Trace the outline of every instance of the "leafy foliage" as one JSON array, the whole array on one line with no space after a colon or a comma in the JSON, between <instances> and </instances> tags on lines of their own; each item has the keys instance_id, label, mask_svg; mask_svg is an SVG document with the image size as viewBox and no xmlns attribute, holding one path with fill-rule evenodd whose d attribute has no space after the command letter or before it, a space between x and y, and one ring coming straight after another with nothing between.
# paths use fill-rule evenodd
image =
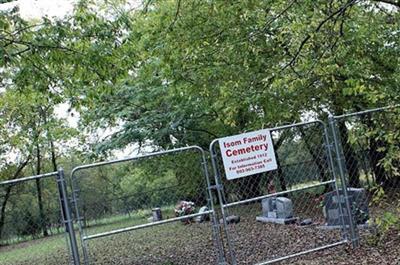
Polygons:
<instances>
[{"instance_id":1,"label":"leafy foliage","mask_svg":"<svg viewBox=\"0 0 400 265\"><path fill-rule=\"evenodd\" d=\"M227 1L173 0L144 2L141 9L127 11L125 0L99 1L79 1L72 15L59 19L42 18L36 21L24 21L15 10L0 13L0 179L18 177L46 169L62 154L68 157L77 157L70 147L105 158L113 150L136 144L142 147L150 144L152 151L195 144L207 149L212 139L222 136L312 118L324 119L330 113L339 114L379 106L395 104L399 99L400 63L399 12L398 3L390 1L321 0L291 1ZM179 185L190 197L196 192L192 189L202 178L191 170L196 162L181 156L178 160L166 162L157 169L145 164L136 168L120 167L110 180L104 177L108 172L96 172L86 185L98 191L86 195L89 202L94 204L99 197L108 200L107 193L118 195L122 193L136 194L169 185ZM375 181L381 183L390 178L398 178L399 148L398 119L394 115L392 124L381 124L377 118L371 117L341 125L341 135L351 153L365 151L377 166L373 173L379 173L384 168L385 177ZM69 127L65 120L58 117L55 112L61 104L80 113L79 131ZM99 142L90 140L100 130L112 130L111 135ZM165 193L156 198L149 191L150 202L157 204L167 199ZM294 143L300 146L320 142L316 137L307 143ZM359 184L360 171L355 169L355 184ZM353 164L362 157L355 155L348 164ZM181 167L164 170L174 162ZM105 205L105 213L116 205ZM17 160L10 159L10 154L17 154ZM70 139L77 139L80 144L72 144ZM183 192L179 191L174 194L179 198ZM282 154L290 152L283 147ZM37 167L39 160L45 162ZM359 148L360 143L368 148Z\"/></svg>"}]
</instances>

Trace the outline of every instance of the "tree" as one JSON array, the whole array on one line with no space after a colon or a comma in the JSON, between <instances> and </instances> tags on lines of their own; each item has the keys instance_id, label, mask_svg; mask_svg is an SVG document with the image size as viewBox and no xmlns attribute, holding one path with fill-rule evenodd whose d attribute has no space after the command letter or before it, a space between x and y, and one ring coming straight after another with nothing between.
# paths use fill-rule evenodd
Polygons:
<instances>
[{"instance_id":1,"label":"tree","mask_svg":"<svg viewBox=\"0 0 400 265\"><path fill-rule=\"evenodd\" d=\"M0 80L0 111L2 115L2 135L1 148L5 150L2 154L4 163L0 167L7 172L7 168L17 167L17 173L8 176L12 178L19 178L23 173L33 175L42 173L45 162L48 158L47 152L51 153L51 159L56 171L56 151L55 142L61 143L69 140L75 132L67 127L64 121L55 117L54 108L63 101L56 88L56 82L46 70L47 66L43 62L43 55L49 49L56 49L46 42L45 36L41 39L36 35L37 31L45 28L49 21L39 24L22 20L17 13L17 8L9 13L5 14L0 20L1 33L0 40L0 48L1 58L0 65L3 74ZM43 186L40 180L36 180L37 197L40 220L39 226L44 236L48 236L47 223L44 212L42 190L48 188ZM4 221L4 213L12 186L7 186L6 195L2 209L3 213L1 217ZM18 161L14 164L12 160L13 156L22 157L21 170ZM31 163L35 163L35 169L31 172L24 170Z\"/></svg>"},{"instance_id":2,"label":"tree","mask_svg":"<svg viewBox=\"0 0 400 265\"><path fill-rule=\"evenodd\" d=\"M324 119L328 112L339 114L393 103L398 100L399 62L398 3L390 1L359 1L351 0L329 1L250 1L244 2L178 1L149 1L142 10L124 10L122 1L106 1L96 9L93 1L82 1L76 6L74 15L61 21L46 20L33 27L17 18L10 17L5 27L6 37L1 40L5 56L3 62L9 79L23 88L33 72L42 90L61 97L60 101L67 101L81 113L82 128L92 133L101 128L118 127L117 131L94 149L99 152L122 148L131 143L149 144L158 149L197 144L206 149L211 139L262 127L272 127L276 124L299 121L308 115ZM353 145L349 143L349 129L343 124L338 124L345 149L346 165L353 185L358 185L359 168ZM390 9L381 3L390 4Z\"/></svg>"}]
</instances>

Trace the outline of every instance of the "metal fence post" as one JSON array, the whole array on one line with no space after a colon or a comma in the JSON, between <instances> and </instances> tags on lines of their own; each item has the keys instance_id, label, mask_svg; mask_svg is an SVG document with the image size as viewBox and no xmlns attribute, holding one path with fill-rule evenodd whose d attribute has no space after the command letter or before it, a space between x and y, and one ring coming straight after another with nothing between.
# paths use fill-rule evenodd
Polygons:
<instances>
[{"instance_id":1,"label":"metal fence post","mask_svg":"<svg viewBox=\"0 0 400 265\"><path fill-rule=\"evenodd\" d=\"M57 182L59 194L60 203L63 222L65 226L66 231L68 235L70 248L72 259L74 265L80 265L79 251L78 248L75 234L74 230L72 217L71 210L69 203L65 179L64 174L64 169L60 168L57 175Z\"/></svg>"},{"instance_id":2,"label":"metal fence post","mask_svg":"<svg viewBox=\"0 0 400 265\"><path fill-rule=\"evenodd\" d=\"M220 175L217 163L217 154L216 154L214 149L216 141L215 139L210 145L210 152L212 165L215 176L215 188L217 192L218 198L220 205L221 214L224 233L225 234L229 250L229 253L232 265L236 265L237 263L236 256L234 252L234 248L231 241L230 235L228 231L228 225L226 219L227 215L226 217L225 206L224 208L225 201L223 198L222 184L220 182Z\"/></svg>"},{"instance_id":3,"label":"metal fence post","mask_svg":"<svg viewBox=\"0 0 400 265\"><path fill-rule=\"evenodd\" d=\"M218 255L218 265L222 265L226 264L225 256L224 256L222 243L221 240L219 230L220 232L220 226L217 218L216 215L211 188L212 187L209 178L208 170L204 152L202 154L202 162L201 162L204 173L206 177L207 183L207 187L208 203L213 213L212 216L212 227L214 240L217 247Z\"/></svg>"},{"instance_id":4,"label":"metal fence post","mask_svg":"<svg viewBox=\"0 0 400 265\"><path fill-rule=\"evenodd\" d=\"M338 184L338 181L336 177L335 168L334 164L333 159L332 149L334 148L332 142L331 144L330 140L327 127L324 123L323 127L324 133L324 141L326 152L326 154L328 158L328 162L330 174L333 178L335 180L334 185L336 193L337 198L340 198L340 192ZM346 226L344 216L344 211L341 203L339 203L339 210L341 217L342 227L341 229L342 233L342 237L343 239L347 239L346 230Z\"/></svg>"},{"instance_id":5,"label":"metal fence post","mask_svg":"<svg viewBox=\"0 0 400 265\"><path fill-rule=\"evenodd\" d=\"M82 222L83 218L83 217L80 216L78 202L78 196L79 188L74 177L74 175L75 169L72 169L70 177L71 181L72 199L72 206L75 210L75 219L77 220L79 235L80 233L80 241L82 249L83 260L83 264L88 265L89 263L88 249L87 242L83 239L86 235L83 229L84 226Z\"/></svg>"},{"instance_id":6,"label":"metal fence post","mask_svg":"<svg viewBox=\"0 0 400 265\"><path fill-rule=\"evenodd\" d=\"M345 201L348 217L349 226L350 238L353 248L358 247L359 245L359 238L357 228L355 223L353 214L348 195L347 189L347 185L345 173L346 172L344 163L343 159L341 155L341 148L340 136L338 135L337 128L336 120L334 116L330 114L329 117L329 123L332 133L338 166L341 183L343 194ZM339 201L340 204L340 198Z\"/></svg>"}]
</instances>

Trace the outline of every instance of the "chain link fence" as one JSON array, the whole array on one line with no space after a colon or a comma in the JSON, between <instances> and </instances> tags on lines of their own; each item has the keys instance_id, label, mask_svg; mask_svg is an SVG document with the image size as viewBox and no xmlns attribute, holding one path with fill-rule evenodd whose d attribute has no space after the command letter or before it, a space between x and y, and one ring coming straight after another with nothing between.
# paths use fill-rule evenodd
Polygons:
<instances>
[{"instance_id":1,"label":"chain link fence","mask_svg":"<svg viewBox=\"0 0 400 265\"><path fill-rule=\"evenodd\" d=\"M218 140L211 144L210 150L212 154L216 182L220 183L221 210L226 234L224 242L229 252L229 264L268 264L314 251L339 245L347 242L347 230L344 221L346 203L332 204L331 200L338 197L340 190L332 170L333 165L327 135L327 127L321 122L315 121L270 129L278 169L271 171L227 181L223 168ZM327 214L335 210L334 223L327 225Z\"/></svg>"},{"instance_id":2,"label":"chain link fence","mask_svg":"<svg viewBox=\"0 0 400 265\"><path fill-rule=\"evenodd\" d=\"M400 158L400 111L399 107L388 107L375 109L354 113L331 117L331 123L338 138L339 147L338 152L338 157L341 162L338 166L342 171L349 189L349 193L354 221L354 226L356 230L368 228L373 228L382 221L389 222L398 218L400 206L400 178L399 174ZM355 231L355 235L359 238L359 231Z\"/></svg>"},{"instance_id":3,"label":"chain link fence","mask_svg":"<svg viewBox=\"0 0 400 265\"><path fill-rule=\"evenodd\" d=\"M71 172L73 198L68 197L63 170L42 175L0 182L0 264L157 264L166 265L189 264L270 264L316 251L348 243L356 247L365 239L358 234L389 223L399 217L400 201L400 107L389 107L329 117L329 128L321 120L278 127L269 130L277 164L276 169L236 179L228 180L224 170L218 138L209 146L214 178L209 179L205 153L201 148L193 146L124 159L79 166ZM72 208L77 225L79 246L76 242L71 213ZM250 162L247 167L255 167Z\"/></svg>"},{"instance_id":4,"label":"chain link fence","mask_svg":"<svg viewBox=\"0 0 400 265\"><path fill-rule=\"evenodd\" d=\"M198 147L188 147L131 158L81 166L74 169L72 176L74 187L74 197L82 240L84 264L199 264L216 264L224 257L218 251L218 230L209 188L208 172L204 152Z\"/></svg>"},{"instance_id":5,"label":"chain link fence","mask_svg":"<svg viewBox=\"0 0 400 265\"><path fill-rule=\"evenodd\" d=\"M0 182L0 263L3 264L68 264L73 261L69 247L72 233L67 233L65 226L68 220L66 210L69 204L65 204L66 192L65 182L63 178L63 170L58 171L41 175Z\"/></svg>"}]
</instances>

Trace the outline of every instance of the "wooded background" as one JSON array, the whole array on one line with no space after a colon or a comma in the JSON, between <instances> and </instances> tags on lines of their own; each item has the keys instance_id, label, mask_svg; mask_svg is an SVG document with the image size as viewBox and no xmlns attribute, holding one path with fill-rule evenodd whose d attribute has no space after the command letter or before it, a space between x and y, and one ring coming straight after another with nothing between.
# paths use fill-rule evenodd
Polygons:
<instances>
[{"instance_id":1,"label":"wooded background","mask_svg":"<svg viewBox=\"0 0 400 265\"><path fill-rule=\"evenodd\" d=\"M60 164L68 170L79 164L108 158L116 151L131 146L161 150L189 145L198 145L206 149L213 139L242 132L312 119L326 120L329 113L338 115L370 108L397 104L400 94L400 5L399 1L349 0L306 0L302 1L264 0L235 1L197 0L145 0L139 9L128 10L123 0L103 1L78 1L72 14L61 18L48 18L26 21L19 16L17 9L0 12L0 181L56 170ZM355 154L361 149L372 167L373 182L384 187L388 181L397 185L399 157L399 114L379 120L369 115L358 123L368 138L361 141L363 148L357 147L352 126L342 123L338 125L344 145L351 186L359 186L365 170L360 169L360 157ZM110 186L117 192L150 191L165 185L147 177L159 173L176 186L193 181L190 162L186 167L164 170L142 165L133 170L122 167L110 177L115 185L101 185L100 175L89 184L99 188L94 200L102 200ZM51 185L38 182L29 190L14 190L11 186L1 191L0 232L1 237L10 196L14 193L31 194L24 197L27 202L37 201L37 205L25 211L43 236L47 236L51 220L37 223L44 213L43 198L55 188ZM74 116L79 123L76 127L59 115L60 106L67 108L69 116ZM106 138L98 135L105 130L111 131ZM321 140L309 138L312 145ZM173 163L184 165L184 158Z\"/></svg>"}]
</instances>

